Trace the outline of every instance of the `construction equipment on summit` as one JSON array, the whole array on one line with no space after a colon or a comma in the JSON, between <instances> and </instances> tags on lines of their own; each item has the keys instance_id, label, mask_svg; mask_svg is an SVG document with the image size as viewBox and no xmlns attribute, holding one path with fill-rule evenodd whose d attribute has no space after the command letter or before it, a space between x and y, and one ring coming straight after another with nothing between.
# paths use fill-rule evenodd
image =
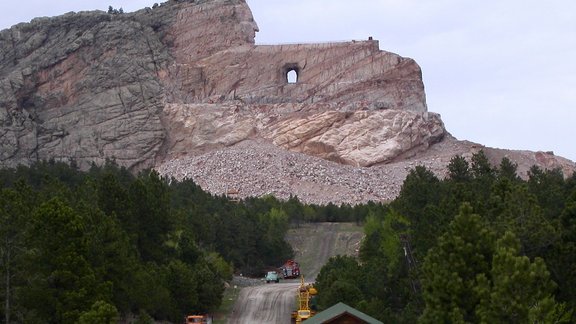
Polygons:
<instances>
[{"instance_id":1,"label":"construction equipment on summit","mask_svg":"<svg viewBox=\"0 0 576 324\"><path fill-rule=\"evenodd\" d=\"M238 202L240 201L240 197L239 196L240 192L239 189L233 188L227 188L226 191L226 196L230 201L234 202Z\"/></svg>"}]
</instances>

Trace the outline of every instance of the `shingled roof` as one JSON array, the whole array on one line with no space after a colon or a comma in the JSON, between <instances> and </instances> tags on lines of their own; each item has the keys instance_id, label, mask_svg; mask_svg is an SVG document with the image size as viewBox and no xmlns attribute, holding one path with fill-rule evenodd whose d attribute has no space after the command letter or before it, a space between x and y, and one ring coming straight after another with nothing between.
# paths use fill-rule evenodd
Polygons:
<instances>
[{"instance_id":1,"label":"shingled roof","mask_svg":"<svg viewBox=\"0 0 576 324\"><path fill-rule=\"evenodd\" d=\"M310 319L306 320L306 324L316 324L335 323L339 323L338 318L351 316L358 319L359 323L378 324L382 324L384 323L351 307L341 302L317 314Z\"/></svg>"}]
</instances>

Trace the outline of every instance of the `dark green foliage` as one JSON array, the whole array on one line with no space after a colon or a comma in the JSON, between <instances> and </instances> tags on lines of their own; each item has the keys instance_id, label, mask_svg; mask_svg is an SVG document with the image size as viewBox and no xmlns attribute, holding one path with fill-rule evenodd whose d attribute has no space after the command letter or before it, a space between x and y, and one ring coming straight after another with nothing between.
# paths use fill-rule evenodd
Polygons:
<instances>
[{"instance_id":1,"label":"dark green foliage","mask_svg":"<svg viewBox=\"0 0 576 324\"><path fill-rule=\"evenodd\" d=\"M325 303L334 303L338 299L360 299L352 302L357 308L384 322L397 323L566 323L576 323L576 174L565 180L560 170L544 170L534 167L529 171L529 180L522 180L516 173L518 167L508 159L503 159L497 168L492 167L483 151L479 151L468 160L456 155L449 163L447 179L441 180L421 165L410 171L397 198L387 206L374 207L369 204L353 208L361 213L366 235L360 250L360 264L353 266L353 261L328 263L319 276L319 300ZM349 285L356 285L360 292L353 289Z\"/></svg>"},{"instance_id":2,"label":"dark green foliage","mask_svg":"<svg viewBox=\"0 0 576 324\"><path fill-rule=\"evenodd\" d=\"M78 322L80 324L113 324L118 322L119 316L118 311L115 306L110 304L103 301L96 301L92 306L90 310L80 315Z\"/></svg>"},{"instance_id":3,"label":"dark green foliage","mask_svg":"<svg viewBox=\"0 0 576 324\"><path fill-rule=\"evenodd\" d=\"M568 194L563 175L560 169L548 170L542 170L534 165L529 171L528 189L535 196L539 204L545 211L545 217L548 219L557 219L564 207L565 198Z\"/></svg>"},{"instance_id":4,"label":"dark green foliage","mask_svg":"<svg viewBox=\"0 0 576 324\"><path fill-rule=\"evenodd\" d=\"M532 263L528 257L518 255L520 243L511 232L507 232L498 242L494 243L494 234L478 216L471 213L470 206L464 205L461 212L450 225L447 232L440 238L437 246L430 249L423 266L424 297L426 304L421 321L427 323L452 322L479 323L511 323L550 322L555 315L555 311L558 307L552 295L555 285L550 279L550 275L542 259L536 258Z\"/></svg>"},{"instance_id":5,"label":"dark green foliage","mask_svg":"<svg viewBox=\"0 0 576 324\"><path fill-rule=\"evenodd\" d=\"M360 260L362 261L360 286L365 298L357 304L360 309L385 322L406 323L413 322L416 317L416 313L419 302L419 296L415 293L418 289L419 283L416 277L417 271L417 259L407 258L407 252L410 247L408 243L411 236L410 225L409 221L395 211L389 211L384 214L371 214L367 219L364 227L366 236L360 251Z\"/></svg>"},{"instance_id":6,"label":"dark green foliage","mask_svg":"<svg viewBox=\"0 0 576 324\"><path fill-rule=\"evenodd\" d=\"M340 300L385 322L399 323L430 322L576 322L576 175L565 180L559 170L530 169L528 182L516 175L516 166L505 158L495 169L481 150L468 161L461 157L453 157L449 167L449 177L443 181L421 165L410 172L397 199L388 205L371 202L363 205L303 205L296 196L282 202L272 196L235 202L206 193L190 180L163 179L156 172L145 171L135 176L110 161L100 167L94 166L86 173L66 164L52 161L0 171L0 294L4 306L0 311L4 322L84 323L113 322L127 314L139 314L139 323L150 323L154 320L180 321L184 313L214 310L221 302L224 280L230 280L233 271L259 276L266 267L280 265L294 254L283 238L288 228L309 221L345 221L365 224L366 237L360 251L360 263L352 257L334 257L318 275L319 306L325 308Z\"/></svg>"},{"instance_id":7,"label":"dark green foliage","mask_svg":"<svg viewBox=\"0 0 576 324\"><path fill-rule=\"evenodd\" d=\"M321 270L317 277L315 286L318 291L322 291L318 300L318 306L320 310L325 309L341 301L355 308L356 303L362 299L362 293L358 288L360 285L360 268L357 262L354 258L346 256L338 256L330 259L326 265ZM343 298L347 301L345 301L339 298Z\"/></svg>"},{"instance_id":8,"label":"dark green foliage","mask_svg":"<svg viewBox=\"0 0 576 324\"><path fill-rule=\"evenodd\" d=\"M417 264L415 259L407 260L405 253L406 242L411 234L409 221L393 210L381 211L372 210L365 221L365 237L360 252L360 263L350 256L340 256L331 258L318 275L315 286L319 292L318 304L321 310L341 301L385 322L400 323L412 323L417 319L421 303L418 293Z\"/></svg>"},{"instance_id":9,"label":"dark green foliage","mask_svg":"<svg viewBox=\"0 0 576 324\"><path fill-rule=\"evenodd\" d=\"M165 320L179 322L187 312L211 312L221 304L225 280L231 280L233 271L258 274L266 267L279 265L293 256L291 247L283 240L291 220L301 216L302 205L294 198L286 205L272 198L253 201L259 208L253 211L248 204L231 202L224 197L215 197L204 192L190 180L180 181L164 179L155 171L145 170L136 176L108 161L102 167L94 166L86 173L65 164L51 161L38 163L31 166L0 170L0 295L4 304L0 311L4 322L47 323L97 323L116 322L127 314L141 314L140 321Z\"/></svg>"},{"instance_id":10,"label":"dark green foliage","mask_svg":"<svg viewBox=\"0 0 576 324\"><path fill-rule=\"evenodd\" d=\"M497 177L500 179L507 179L511 181L519 181L520 179L517 174L517 164L513 163L509 158L505 157L501 160L501 162L497 171Z\"/></svg>"},{"instance_id":11,"label":"dark green foliage","mask_svg":"<svg viewBox=\"0 0 576 324\"><path fill-rule=\"evenodd\" d=\"M487 213L488 217L493 224L493 228L501 235L508 231L514 232L521 241L521 251L526 254L532 257L540 255L558 240L558 230L556 224L545 217L542 209L534 196L529 193L525 184L519 184L515 185L506 179L502 179L493 188L493 192L490 198L490 209Z\"/></svg>"},{"instance_id":12,"label":"dark green foliage","mask_svg":"<svg viewBox=\"0 0 576 324\"><path fill-rule=\"evenodd\" d=\"M559 284L558 291L558 299L567 302L567 315L574 323L576 320L576 189L572 189L570 196L566 202L566 205L560 216L560 226L563 230L560 238L549 250L545 256L545 260L551 271L553 280Z\"/></svg>"},{"instance_id":13,"label":"dark green foliage","mask_svg":"<svg viewBox=\"0 0 576 324\"><path fill-rule=\"evenodd\" d=\"M412 242L415 252L420 255L424 255L427 249L432 246L436 239L442 232L449 220L443 220L443 214L437 212L437 206L440 204L442 196L442 184L438 178L429 170L422 166L417 166L415 169L411 170L405 180L399 195L397 199L390 204L398 213L405 216L412 225L413 242Z\"/></svg>"},{"instance_id":14,"label":"dark green foliage","mask_svg":"<svg viewBox=\"0 0 576 324\"><path fill-rule=\"evenodd\" d=\"M552 295L555 285L550 279L550 275L542 259L537 257L532 263L528 257L519 255L519 242L512 232L508 232L497 242L494 250L491 269L489 273L482 273L477 275L477 284L473 291L480 297L480 302L476 309L476 313L482 323L533 323L538 322L547 323L554 322L555 311L557 306Z\"/></svg>"},{"instance_id":15,"label":"dark green foliage","mask_svg":"<svg viewBox=\"0 0 576 324\"><path fill-rule=\"evenodd\" d=\"M412 215L416 219L424 218L426 216L421 214L422 210L427 206L439 203L441 196L441 184L439 179L429 170L422 166L418 166L410 171L403 184L398 198L391 204L402 214L407 214Z\"/></svg>"},{"instance_id":16,"label":"dark green foliage","mask_svg":"<svg viewBox=\"0 0 576 324\"><path fill-rule=\"evenodd\" d=\"M336 280L332 285L325 290L322 295L322 305L334 305L338 303L338 302L342 302L348 305L354 305L354 307L357 307L357 303L363 299L363 295L362 293L356 284L346 281L340 280Z\"/></svg>"},{"instance_id":17,"label":"dark green foliage","mask_svg":"<svg viewBox=\"0 0 576 324\"><path fill-rule=\"evenodd\" d=\"M12 314L17 312L18 308L14 306L14 287L17 287L23 283L25 279L22 269L25 255L26 239L22 230L26 224L28 215L31 213L31 208L26 202L33 197L25 195L30 193L29 188L19 183L20 190L16 190L4 188L0 190L0 261L3 285L0 285L4 304L4 319L6 323L10 323Z\"/></svg>"},{"instance_id":18,"label":"dark green foliage","mask_svg":"<svg viewBox=\"0 0 576 324\"><path fill-rule=\"evenodd\" d=\"M470 180L472 176L470 170L469 164L467 160L461 156L454 156L451 160L447 168L449 172L448 177L451 180L455 182L466 182Z\"/></svg>"},{"instance_id":19,"label":"dark green foliage","mask_svg":"<svg viewBox=\"0 0 576 324\"><path fill-rule=\"evenodd\" d=\"M490 163L483 150L480 151L472 155L471 162L471 170L473 178L470 184L468 185L471 195L469 199L465 201L461 201L460 204L463 202L469 202L475 211L480 214L484 214L486 210L485 203L489 198L491 193L491 189L497 177L498 170L493 168Z\"/></svg>"},{"instance_id":20,"label":"dark green foliage","mask_svg":"<svg viewBox=\"0 0 576 324\"><path fill-rule=\"evenodd\" d=\"M108 9L107 13L109 14L113 14L115 15L119 14L123 14L124 12L123 8L115 9L111 6L109 6Z\"/></svg>"},{"instance_id":21,"label":"dark green foliage","mask_svg":"<svg viewBox=\"0 0 576 324\"><path fill-rule=\"evenodd\" d=\"M472 174L475 179L488 178L494 178L497 170L494 170L483 150L481 150L478 152L473 154L471 160L471 167L470 169Z\"/></svg>"},{"instance_id":22,"label":"dark green foliage","mask_svg":"<svg viewBox=\"0 0 576 324\"><path fill-rule=\"evenodd\" d=\"M133 228L133 239L143 260L162 263L169 253L168 248L164 244L168 239L169 234L174 230L170 213L170 201L167 184L160 178L157 172L153 171L143 171L131 184L128 190L128 208L131 213L129 216L129 221L125 225Z\"/></svg>"},{"instance_id":23,"label":"dark green foliage","mask_svg":"<svg viewBox=\"0 0 576 324\"><path fill-rule=\"evenodd\" d=\"M473 214L470 205L463 205L459 215L451 222L446 233L439 238L437 246L429 250L424 263L423 272L424 296L426 307L422 318L424 322L430 323L453 322L478 322L475 310L480 298L474 291L478 274L487 274L490 269L494 247L494 233L487 229L479 215Z\"/></svg>"},{"instance_id":24,"label":"dark green foliage","mask_svg":"<svg viewBox=\"0 0 576 324\"><path fill-rule=\"evenodd\" d=\"M380 203L369 202L363 205L358 205L352 206L348 204L336 205L333 202L326 205L305 205L300 202L296 196L292 196L286 201L280 201L272 196L267 196L263 198L248 198L243 202L245 206L249 208L251 212L258 214L267 212L273 208L280 209L286 214L291 225L297 227L303 222L354 222L360 225L371 211L380 211L384 210L388 207Z\"/></svg>"},{"instance_id":25,"label":"dark green foliage","mask_svg":"<svg viewBox=\"0 0 576 324\"><path fill-rule=\"evenodd\" d=\"M18 294L25 308L31 310L41 318L51 319L59 323L75 323L83 311L89 309L93 303L99 300L109 300L111 293L111 286L106 282L98 281L96 275L87 258L87 248L84 236L86 231L83 217L77 213L69 206L59 198L54 198L42 204L36 209L32 216L28 239L29 243L29 253L25 262L30 282L26 287L21 287Z\"/></svg>"}]
</instances>

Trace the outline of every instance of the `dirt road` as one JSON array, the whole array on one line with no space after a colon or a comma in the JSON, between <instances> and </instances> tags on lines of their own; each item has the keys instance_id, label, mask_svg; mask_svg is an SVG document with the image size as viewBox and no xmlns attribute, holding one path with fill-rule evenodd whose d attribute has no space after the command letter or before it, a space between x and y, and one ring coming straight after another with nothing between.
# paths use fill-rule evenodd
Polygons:
<instances>
[{"instance_id":1,"label":"dirt road","mask_svg":"<svg viewBox=\"0 0 576 324\"><path fill-rule=\"evenodd\" d=\"M307 282L313 282L322 267L330 257L337 255L356 255L363 235L362 228L353 224L333 223L318 223L316 224L305 224L290 230L286 239L292 246L295 252L295 258L300 264L302 273ZM299 285L299 280L284 280L277 284L264 284L256 286L242 288L240 294L228 319L227 324L277 324L290 323L290 313L295 310L297 289Z\"/></svg>"},{"instance_id":2,"label":"dirt road","mask_svg":"<svg viewBox=\"0 0 576 324\"><path fill-rule=\"evenodd\" d=\"M269 323L287 324L290 323L290 313L294 310L296 293L299 283L295 281L283 283L273 284L268 284L252 287L243 288L228 321L229 324L246 324Z\"/></svg>"}]
</instances>

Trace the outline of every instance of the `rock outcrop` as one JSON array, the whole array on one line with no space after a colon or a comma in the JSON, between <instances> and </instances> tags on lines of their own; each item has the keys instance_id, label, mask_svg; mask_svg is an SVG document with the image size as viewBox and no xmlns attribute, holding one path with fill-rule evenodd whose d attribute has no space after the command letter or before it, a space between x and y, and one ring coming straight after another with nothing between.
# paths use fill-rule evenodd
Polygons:
<instances>
[{"instance_id":1,"label":"rock outcrop","mask_svg":"<svg viewBox=\"0 0 576 324\"><path fill-rule=\"evenodd\" d=\"M337 192L354 198L337 200L354 202L389 199L398 191L400 179L387 182L381 177L395 178L387 172L426 161L440 173L453 154L471 154L478 145L456 141L446 131L439 115L428 111L420 69L414 60L381 50L377 41L373 39L336 43L272 45L255 45L254 37L258 27L245 0L173 0L129 14L111 14L98 11L66 14L55 18L40 18L0 31L0 165L13 166L45 159L74 160L83 168L110 158L134 171L154 166L169 174L193 177L202 184L202 174L210 174L217 170L191 169L191 164L231 171L217 176L219 182L213 185L205 182L204 187L219 194L225 186L244 187L245 195L267 193L273 184L262 180L258 190L247 188L248 179L234 177L234 164L216 165L211 161L232 152L235 158L279 176L283 173L260 165L261 161L246 162L264 156L283 156L294 163L309 159L304 165L328 165L327 169L356 170L362 174L376 174L377 180L342 181L335 178L324 184L293 170L275 183L290 182L288 194L303 188L332 193L331 197L337 197L330 185L339 183ZM536 153L535 163L547 167L559 166L568 172L574 171L574 163L548 154ZM385 194L367 193L379 184ZM355 178L338 171L333 171L342 179ZM247 156L241 154L242 150L258 152ZM308 201L322 202L326 200L312 197ZM295 74L297 80L289 80L288 73ZM243 175L251 175L248 167Z\"/></svg>"},{"instance_id":2,"label":"rock outcrop","mask_svg":"<svg viewBox=\"0 0 576 324\"><path fill-rule=\"evenodd\" d=\"M167 157L180 156L202 149L224 147L249 138L266 138L284 148L346 163L365 166L386 161L403 152L428 145L442 137L444 131L440 118L427 115L420 69L413 60L379 50L377 40L339 43L266 46L254 46L254 36L258 28L245 1L212 1L171 1L153 9L147 9L131 14L110 14L102 12L71 13L55 18L43 18L2 31L0 38L2 68L0 86L2 164L13 165L41 159L76 160L81 166L111 158L132 169L150 167ZM290 69L298 73L298 83L289 84L286 75ZM400 134L402 130L410 131L409 138ZM424 123L423 131L416 129Z\"/></svg>"},{"instance_id":3,"label":"rock outcrop","mask_svg":"<svg viewBox=\"0 0 576 324\"><path fill-rule=\"evenodd\" d=\"M0 33L0 160L3 165L27 164L33 161L45 159L67 160L74 159L83 167L92 162L101 163L107 158L115 157L118 162L129 167L151 167L165 137L165 132L160 117L163 107L163 87L157 76L159 70L168 64L170 57L168 50L150 26L145 25L134 19L98 12L63 15L59 17L35 19L30 23L17 25Z\"/></svg>"},{"instance_id":4,"label":"rock outcrop","mask_svg":"<svg viewBox=\"0 0 576 324\"><path fill-rule=\"evenodd\" d=\"M441 120L437 114L397 110L367 110L349 111L336 104L270 104L254 106L231 102L219 104L167 104L164 110L168 132L171 136L166 142L169 147L168 159L177 158L190 153L197 153L233 145L247 139L263 138L282 148L346 164L358 166L367 166L390 161L402 154L425 150L429 145L442 139L445 133Z\"/></svg>"}]
</instances>

